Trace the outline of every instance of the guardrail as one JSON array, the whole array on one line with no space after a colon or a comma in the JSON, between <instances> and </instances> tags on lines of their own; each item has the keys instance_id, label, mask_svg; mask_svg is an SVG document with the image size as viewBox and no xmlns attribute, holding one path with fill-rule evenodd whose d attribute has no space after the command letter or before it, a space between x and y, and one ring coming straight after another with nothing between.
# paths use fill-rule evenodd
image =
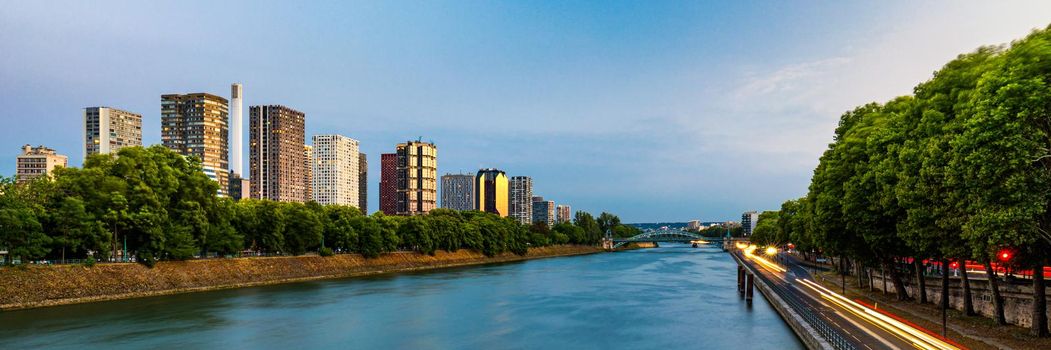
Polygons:
<instances>
[{"instance_id":1,"label":"guardrail","mask_svg":"<svg viewBox=\"0 0 1051 350\"><path fill-rule=\"evenodd\" d=\"M755 277L760 279L768 288L785 302L795 312L836 350L856 350L857 348L844 336L839 328L831 325L824 319L813 312L812 309L800 300L797 294L786 291L783 287L772 282L764 275L760 273L754 273ZM739 262L743 263L746 260L736 252L730 252L736 257Z\"/></svg>"}]
</instances>

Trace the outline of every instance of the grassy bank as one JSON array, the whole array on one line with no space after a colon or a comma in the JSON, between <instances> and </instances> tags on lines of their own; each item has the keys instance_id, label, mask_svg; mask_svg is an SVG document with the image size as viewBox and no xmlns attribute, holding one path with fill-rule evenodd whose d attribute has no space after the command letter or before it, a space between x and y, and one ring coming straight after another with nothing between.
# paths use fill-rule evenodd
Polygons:
<instances>
[{"instance_id":1,"label":"grassy bank","mask_svg":"<svg viewBox=\"0 0 1051 350\"><path fill-rule=\"evenodd\" d=\"M344 254L328 257L310 256L221 259L159 262L153 269L137 264L101 264L91 267L73 265L6 267L0 269L0 310L19 309L200 291L323 279L341 278L385 273L514 261L548 257L575 255L601 252L601 248L586 246L550 246L530 249L524 257L508 253L489 258L474 251L462 250L455 252L438 251L434 256L407 252L386 254L374 259L366 259L356 254Z\"/></svg>"}]
</instances>

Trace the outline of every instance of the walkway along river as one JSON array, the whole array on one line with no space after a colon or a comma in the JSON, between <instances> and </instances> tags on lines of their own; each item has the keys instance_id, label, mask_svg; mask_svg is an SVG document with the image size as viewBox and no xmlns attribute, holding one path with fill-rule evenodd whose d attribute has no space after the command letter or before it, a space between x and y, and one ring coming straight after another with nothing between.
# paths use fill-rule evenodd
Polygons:
<instances>
[{"instance_id":1,"label":"walkway along river","mask_svg":"<svg viewBox=\"0 0 1051 350\"><path fill-rule=\"evenodd\" d=\"M758 292L752 308L739 298L736 288L736 265L728 254L714 247L669 247L402 274L257 287L14 311L0 312L0 343L6 348L287 348L349 348L372 349L423 348L464 349L787 349L802 348L802 344Z\"/></svg>"}]
</instances>

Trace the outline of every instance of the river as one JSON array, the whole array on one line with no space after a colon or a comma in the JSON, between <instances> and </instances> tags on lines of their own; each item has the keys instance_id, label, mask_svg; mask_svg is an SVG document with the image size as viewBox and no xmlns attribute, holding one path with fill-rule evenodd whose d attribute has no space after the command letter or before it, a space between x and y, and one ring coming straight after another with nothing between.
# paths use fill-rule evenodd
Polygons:
<instances>
[{"instance_id":1,"label":"river","mask_svg":"<svg viewBox=\"0 0 1051 350\"><path fill-rule=\"evenodd\" d=\"M800 349L802 345L759 292L751 309L736 295L736 267L728 255L713 247L668 246L660 248L391 275L257 287L15 311L0 312L0 343L3 348L131 349L154 348L285 348L428 349Z\"/></svg>"}]
</instances>

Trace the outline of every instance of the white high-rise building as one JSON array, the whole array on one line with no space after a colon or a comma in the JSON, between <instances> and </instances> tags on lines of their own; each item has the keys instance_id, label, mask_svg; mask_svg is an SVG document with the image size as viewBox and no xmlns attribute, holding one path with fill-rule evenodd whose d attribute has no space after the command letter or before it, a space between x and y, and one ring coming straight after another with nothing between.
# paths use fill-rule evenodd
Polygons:
<instances>
[{"instance_id":1,"label":"white high-rise building","mask_svg":"<svg viewBox=\"0 0 1051 350\"><path fill-rule=\"evenodd\" d=\"M510 195L509 204L510 216L516 220L521 224L527 225L531 224L533 215L532 210L533 186L532 179L527 176L513 176L510 181Z\"/></svg>"},{"instance_id":2,"label":"white high-rise building","mask_svg":"<svg viewBox=\"0 0 1051 350\"><path fill-rule=\"evenodd\" d=\"M84 109L84 156L95 154L116 154L122 147L137 146L142 146L142 115L114 108L104 107L89 107Z\"/></svg>"},{"instance_id":3,"label":"white high-rise building","mask_svg":"<svg viewBox=\"0 0 1051 350\"><path fill-rule=\"evenodd\" d=\"M311 160L313 177L312 184L312 199L320 204L333 204L359 206L360 201L359 192L360 170L359 141L340 135L330 134L332 135L316 135L312 137L313 147L313 156Z\"/></svg>"},{"instance_id":4,"label":"white high-rise building","mask_svg":"<svg viewBox=\"0 0 1051 350\"><path fill-rule=\"evenodd\" d=\"M243 171L243 126L243 86L237 82L231 85L231 97L230 113L231 117L230 134L230 144L231 154L230 167L232 172L243 177L245 174Z\"/></svg>"}]
</instances>

